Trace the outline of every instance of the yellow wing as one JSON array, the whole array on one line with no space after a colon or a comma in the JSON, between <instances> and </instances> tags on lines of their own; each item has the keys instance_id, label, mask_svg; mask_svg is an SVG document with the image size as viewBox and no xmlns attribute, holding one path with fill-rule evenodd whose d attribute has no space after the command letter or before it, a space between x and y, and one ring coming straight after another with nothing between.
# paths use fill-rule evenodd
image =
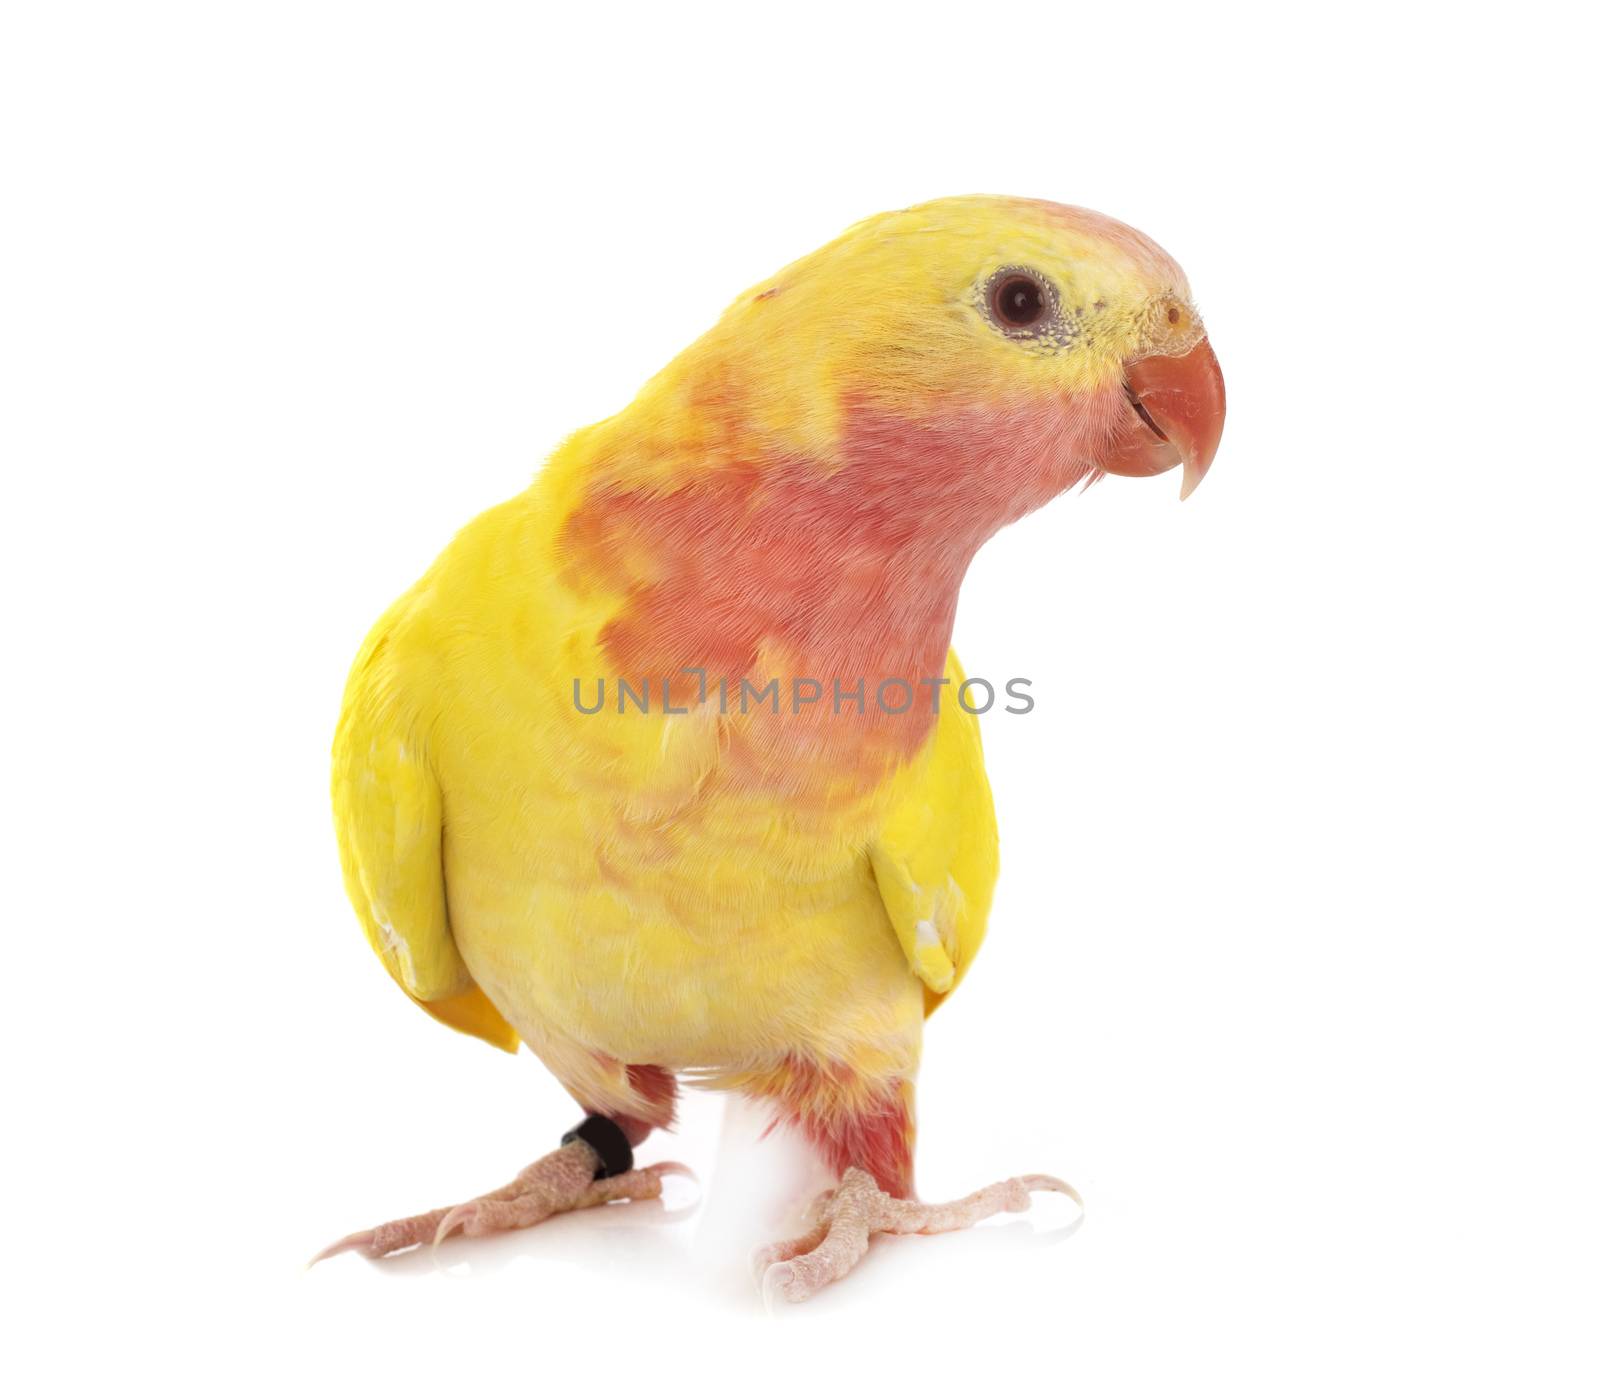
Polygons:
<instances>
[{"instance_id":1,"label":"yellow wing","mask_svg":"<svg viewBox=\"0 0 1600 1382\"><path fill-rule=\"evenodd\" d=\"M912 969L925 985L925 1012L931 1013L965 974L983 939L998 869L998 839L991 794L984 768L978 720L955 704L954 690L964 677L953 651L945 669L950 680L933 736L919 757L903 769L895 787L887 820L869 853L882 901Z\"/></svg>"},{"instance_id":2,"label":"yellow wing","mask_svg":"<svg viewBox=\"0 0 1600 1382\"><path fill-rule=\"evenodd\" d=\"M352 670L334 746L333 803L346 889L371 946L405 993L442 1023L515 1053L519 1036L478 987L462 962L450 930L441 854L443 811L441 792L427 758L426 740L393 680L387 645L397 619L393 610L371 633Z\"/></svg>"}]
</instances>

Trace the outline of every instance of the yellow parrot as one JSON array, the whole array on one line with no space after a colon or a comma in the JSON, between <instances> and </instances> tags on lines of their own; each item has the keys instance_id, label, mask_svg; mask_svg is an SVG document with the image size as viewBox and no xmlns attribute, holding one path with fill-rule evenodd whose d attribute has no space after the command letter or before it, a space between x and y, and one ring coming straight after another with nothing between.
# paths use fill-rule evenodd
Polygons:
<instances>
[{"instance_id":1,"label":"yellow parrot","mask_svg":"<svg viewBox=\"0 0 1600 1382\"><path fill-rule=\"evenodd\" d=\"M347 1236L327 1250L384 1254L445 1237L528 1226L565 1209L657 1194L669 1164L635 1169L631 1148L672 1120L679 1077L765 1101L814 1144L839 1177L808 1235L766 1251L765 1290L798 1301L851 1270L875 1232L942 1232L1027 1203L1031 1190L1072 1191L1052 1176L1014 1177L944 1206L912 1198L913 1098L924 1020L965 976L983 939L999 861L973 691L949 646L960 585L975 551L1000 528L1082 481L1184 468L1184 496L1205 474L1221 437L1224 383L1180 268L1145 235L1098 213L1042 201L967 195L872 217L747 292L616 415L578 432L557 450L527 491L476 518L377 623L354 661L334 746L333 798L346 887L369 942L403 992L443 1023L509 1051L528 1045L579 1103L585 1118L556 1149L490 1195Z\"/></svg>"}]
</instances>

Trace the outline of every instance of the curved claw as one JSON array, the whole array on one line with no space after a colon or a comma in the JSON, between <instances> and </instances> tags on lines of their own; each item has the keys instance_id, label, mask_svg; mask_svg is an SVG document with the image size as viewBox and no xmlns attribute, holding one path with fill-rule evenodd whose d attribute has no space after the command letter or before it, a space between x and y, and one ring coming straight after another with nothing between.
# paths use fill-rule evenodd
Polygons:
<instances>
[{"instance_id":1,"label":"curved claw","mask_svg":"<svg viewBox=\"0 0 1600 1382\"><path fill-rule=\"evenodd\" d=\"M372 1250L375 1239L375 1230L367 1230L351 1234L327 1246L307 1261L306 1270L320 1262L350 1250L356 1250L369 1257L376 1255Z\"/></svg>"},{"instance_id":2,"label":"curved claw","mask_svg":"<svg viewBox=\"0 0 1600 1382\"><path fill-rule=\"evenodd\" d=\"M1086 1205L1080 1193L1068 1183L1056 1177L1043 1174L1032 1174L1016 1178L1027 1192L1050 1191L1062 1194L1070 1199L1082 1210L1086 1210Z\"/></svg>"},{"instance_id":3,"label":"curved claw","mask_svg":"<svg viewBox=\"0 0 1600 1382\"><path fill-rule=\"evenodd\" d=\"M432 1240L433 1246L437 1246L459 1228L470 1237L472 1226L477 1217L478 1207L475 1202L468 1202L450 1209L441 1220Z\"/></svg>"},{"instance_id":4,"label":"curved claw","mask_svg":"<svg viewBox=\"0 0 1600 1382\"><path fill-rule=\"evenodd\" d=\"M803 1301L810 1294L799 1280L793 1267L786 1260L771 1263L762 1274L761 1290L764 1309L770 1313L779 1301L791 1304Z\"/></svg>"},{"instance_id":5,"label":"curved claw","mask_svg":"<svg viewBox=\"0 0 1600 1382\"><path fill-rule=\"evenodd\" d=\"M700 1179L692 1169L683 1163L670 1161L656 1163L642 1169L659 1177L675 1175L686 1179L698 1187L701 1183Z\"/></svg>"},{"instance_id":6,"label":"curved claw","mask_svg":"<svg viewBox=\"0 0 1600 1382\"><path fill-rule=\"evenodd\" d=\"M751 1249L746 1260L747 1268L753 1280L759 1283L763 1282L765 1274L777 1260L772 1245L758 1245Z\"/></svg>"}]
</instances>

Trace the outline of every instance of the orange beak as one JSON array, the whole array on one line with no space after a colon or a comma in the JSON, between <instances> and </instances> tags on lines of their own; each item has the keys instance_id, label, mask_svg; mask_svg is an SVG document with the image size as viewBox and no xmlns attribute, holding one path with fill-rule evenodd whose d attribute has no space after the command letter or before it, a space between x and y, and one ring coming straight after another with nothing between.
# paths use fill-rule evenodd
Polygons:
<instances>
[{"instance_id":1,"label":"orange beak","mask_svg":"<svg viewBox=\"0 0 1600 1382\"><path fill-rule=\"evenodd\" d=\"M1203 479L1218 449L1225 419L1225 388L1220 368L1208 340L1204 337L1183 356L1151 355L1132 363L1125 371L1124 394L1139 423L1100 466L1110 473L1126 476L1146 476L1162 473L1182 463L1185 477L1179 498L1187 498Z\"/></svg>"}]
</instances>

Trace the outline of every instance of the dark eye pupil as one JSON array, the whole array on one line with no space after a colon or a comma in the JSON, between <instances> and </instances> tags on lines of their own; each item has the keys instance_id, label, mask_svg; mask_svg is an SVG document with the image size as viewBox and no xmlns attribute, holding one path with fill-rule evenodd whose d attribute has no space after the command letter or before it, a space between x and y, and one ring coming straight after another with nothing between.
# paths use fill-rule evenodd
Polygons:
<instances>
[{"instance_id":1,"label":"dark eye pupil","mask_svg":"<svg viewBox=\"0 0 1600 1382\"><path fill-rule=\"evenodd\" d=\"M1042 287L1031 278L1019 275L1006 278L995 291L993 301L996 314L1005 325L1020 327L1031 325L1044 315L1046 308L1046 298Z\"/></svg>"}]
</instances>

